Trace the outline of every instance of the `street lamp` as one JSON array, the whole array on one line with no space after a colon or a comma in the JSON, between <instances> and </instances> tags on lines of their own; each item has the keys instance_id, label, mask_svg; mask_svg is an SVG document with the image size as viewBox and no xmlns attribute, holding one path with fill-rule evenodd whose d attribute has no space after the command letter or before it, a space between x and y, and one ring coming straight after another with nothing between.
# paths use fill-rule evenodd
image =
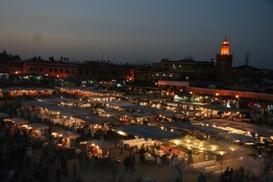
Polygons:
<instances>
[{"instance_id":1,"label":"street lamp","mask_svg":"<svg viewBox=\"0 0 273 182\"><path fill-rule=\"evenodd\" d=\"M223 155L224 154L220 153L221 154L216 156L216 161L220 163L221 167L221 175L222 177L222 173L223 159Z\"/></svg>"}]
</instances>

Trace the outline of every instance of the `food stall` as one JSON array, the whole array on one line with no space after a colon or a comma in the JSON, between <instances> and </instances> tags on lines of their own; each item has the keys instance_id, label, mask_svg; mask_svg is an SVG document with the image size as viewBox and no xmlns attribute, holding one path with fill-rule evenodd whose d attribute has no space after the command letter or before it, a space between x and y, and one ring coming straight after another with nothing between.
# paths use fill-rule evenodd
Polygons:
<instances>
[{"instance_id":1,"label":"food stall","mask_svg":"<svg viewBox=\"0 0 273 182\"><path fill-rule=\"evenodd\" d=\"M32 123L30 124L29 125L29 129L33 137L38 138L44 138L46 135L49 128L50 127L46 125L41 123Z\"/></svg>"},{"instance_id":2,"label":"food stall","mask_svg":"<svg viewBox=\"0 0 273 182\"><path fill-rule=\"evenodd\" d=\"M239 152L239 150L243 152L244 148L243 147L239 147L238 145L227 142L224 142L220 140L209 140L199 139L194 136L190 135L183 136L185 137L169 140L170 144L176 147L176 149L183 151L187 153L191 152L193 160L194 163L199 162L201 162L211 160L215 160L217 156L221 155L221 156L225 155L226 156L233 155L234 151Z\"/></svg>"},{"instance_id":3,"label":"food stall","mask_svg":"<svg viewBox=\"0 0 273 182\"><path fill-rule=\"evenodd\" d=\"M28 129L29 127L29 121L26 120L22 118L7 118L3 120L5 121L3 122L6 122L13 125L15 127L19 129Z\"/></svg>"},{"instance_id":4,"label":"food stall","mask_svg":"<svg viewBox=\"0 0 273 182\"><path fill-rule=\"evenodd\" d=\"M80 141L81 149L87 152L87 156L90 158L104 158L109 157L109 150L114 147L113 146L111 143L101 140L90 140L81 142Z\"/></svg>"},{"instance_id":5,"label":"food stall","mask_svg":"<svg viewBox=\"0 0 273 182\"><path fill-rule=\"evenodd\" d=\"M151 139L144 140L146 139L142 138L134 138L136 139L131 139L121 140L120 142L120 146L124 146L123 147L125 146L129 148L137 147L135 148L139 149L143 146L148 146L146 147L152 146L156 144L156 141Z\"/></svg>"},{"instance_id":6,"label":"food stall","mask_svg":"<svg viewBox=\"0 0 273 182\"><path fill-rule=\"evenodd\" d=\"M130 140L126 140L126 137L121 143L121 147L139 150L144 161L147 158L144 156L149 156L151 155L156 159L160 160L163 156L172 152L172 151L168 150L164 150L163 146L168 140L176 138L180 136L180 134L175 132L173 132L160 128L144 125L125 125L127 126L122 126L116 129L116 132L120 135L130 138ZM134 137L133 139L131 138Z\"/></svg>"},{"instance_id":7,"label":"food stall","mask_svg":"<svg viewBox=\"0 0 273 182\"><path fill-rule=\"evenodd\" d=\"M57 147L58 146L62 148L74 148L76 146L77 140L78 138L79 140L80 136L78 133L68 131L58 130L60 131L55 131L51 133L51 134L57 143Z\"/></svg>"},{"instance_id":8,"label":"food stall","mask_svg":"<svg viewBox=\"0 0 273 182\"><path fill-rule=\"evenodd\" d=\"M16 87L12 87L14 88L9 88L3 89L3 93L7 93L10 97L26 97L24 96L31 97L45 97L52 96L53 92L53 90L52 89L42 88L30 88Z\"/></svg>"},{"instance_id":9,"label":"food stall","mask_svg":"<svg viewBox=\"0 0 273 182\"><path fill-rule=\"evenodd\" d=\"M110 120L112 119L105 117L107 118L98 117L95 113L75 107L69 107L58 105L56 104L59 103L51 99L45 99L43 100L34 101L28 102L22 102L22 107L23 111L28 111L33 114L37 116L43 120L49 121L55 124L60 125L67 127L76 131L76 130L85 128L89 128L90 132L93 133L104 131L106 128L107 130L107 124L112 121Z\"/></svg>"}]
</instances>

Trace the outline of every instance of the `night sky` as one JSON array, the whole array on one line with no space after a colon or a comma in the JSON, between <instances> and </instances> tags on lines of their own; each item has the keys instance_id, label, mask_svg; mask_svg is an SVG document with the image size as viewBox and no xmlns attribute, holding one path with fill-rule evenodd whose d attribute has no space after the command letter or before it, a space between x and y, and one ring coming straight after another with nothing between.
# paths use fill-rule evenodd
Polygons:
<instances>
[{"instance_id":1,"label":"night sky","mask_svg":"<svg viewBox=\"0 0 273 182\"><path fill-rule=\"evenodd\" d=\"M99 58L112 60L116 62L142 63L159 61L162 57L176 59L192 56L197 60L208 60L214 58L225 35L230 39L234 56L234 65L244 64L245 53L250 52L250 65L273 69L273 0L145 0L0 0L0 48L20 55L24 58L40 55L45 58L53 55L57 57L66 55L72 59L81 60Z\"/></svg>"}]
</instances>

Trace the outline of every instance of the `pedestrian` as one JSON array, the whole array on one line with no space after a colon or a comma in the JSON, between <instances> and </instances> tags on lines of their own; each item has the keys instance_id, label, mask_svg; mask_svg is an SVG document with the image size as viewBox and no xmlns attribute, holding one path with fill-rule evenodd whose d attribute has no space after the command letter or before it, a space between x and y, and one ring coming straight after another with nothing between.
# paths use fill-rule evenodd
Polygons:
<instances>
[{"instance_id":1,"label":"pedestrian","mask_svg":"<svg viewBox=\"0 0 273 182\"><path fill-rule=\"evenodd\" d=\"M31 162L32 153L32 149L30 145L28 148L27 146L27 161L29 165Z\"/></svg>"},{"instance_id":2,"label":"pedestrian","mask_svg":"<svg viewBox=\"0 0 273 182\"><path fill-rule=\"evenodd\" d=\"M221 177L223 182L229 182L231 180L230 173L230 169L231 168L227 167L222 176L223 177Z\"/></svg>"},{"instance_id":3,"label":"pedestrian","mask_svg":"<svg viewBox=\"0 0 273 182\"><path fill-rule=\"evenodd\" d=\"M75 179L77 172L77 167L76 160L73 164L73 176Z\"/></svg>"},{"instance_id":4,"label":"pedestrian","mask_svg":"<svg viewBox=\"0 0 273 182\"><path fill-rule=\"evenodd\" d=\"M56 181L59 182L60 182L61 178L61 168L59 167L57 167L56 172Z\"/></svg>"},{"instance_id":5,"label":"pedestrian","mask_svg":"<svg viewBox=\"0 0 273 182\"><path fill-rule=\"evenodd\" d=\"M196 181L201 182L206 182L207 180L206 181L206 177L203 172L204 171L201 171L198 177L198 180Z\"/></svg>"}]
</instances>

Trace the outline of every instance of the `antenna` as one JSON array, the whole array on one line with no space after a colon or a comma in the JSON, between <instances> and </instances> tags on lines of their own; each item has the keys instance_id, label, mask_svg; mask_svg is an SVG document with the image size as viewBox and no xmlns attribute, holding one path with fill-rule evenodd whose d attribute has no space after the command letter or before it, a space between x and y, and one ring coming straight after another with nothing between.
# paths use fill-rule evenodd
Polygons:
<instances>
[{"instance_id":1,"label":"antenna","mask_svg":"<svg viewBox=\"0 0 273 182\"><path fill-rule=\"evenodd\" d=\"M225 41L227 41L227 34L225 34Z\"/></svg>"},{"instance_id":2,"label":"antenna","mask_svg":"<svg viewBox=\"0 0 273 182\"><path fill-rule=\"evenodd\" d=\"M247 66L249 62L249 53L248 51L245 55L245 66Z\"/></svg>"}]
</instances>

